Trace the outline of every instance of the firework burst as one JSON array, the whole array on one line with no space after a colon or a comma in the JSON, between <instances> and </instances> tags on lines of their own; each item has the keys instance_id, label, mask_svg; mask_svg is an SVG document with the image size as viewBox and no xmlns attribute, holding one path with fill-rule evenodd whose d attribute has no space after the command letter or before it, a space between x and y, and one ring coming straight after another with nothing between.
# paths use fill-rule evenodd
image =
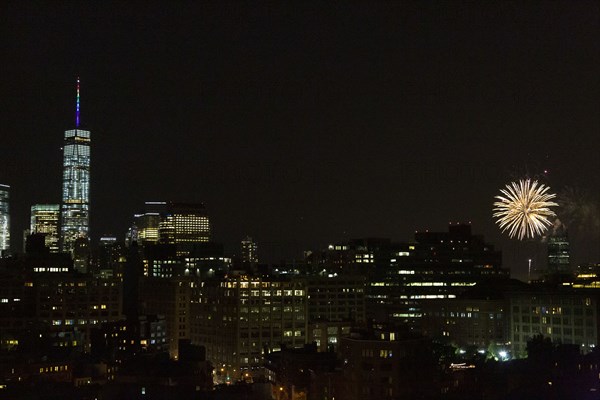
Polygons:
<instances>
[{"instance_id":1,"label":"firework burst","mask_svg":"<svg viewBox=\"0 0 600 400\"><path fill-rule=\"evenodd\" d=\"M549 208L559 204L551 201L556 195L548 192L550 188L529 179L518 181L506 185L505 189L501 189L502 195L494 197L500 201L494 202L493 217L498 219L496 221L503 233L508 230L509 236L512 238L516 236L520 240L527 238L533 238L537 235L543 234L553 223L547 218L557 215Z\"/></svg>"}]
</instances>

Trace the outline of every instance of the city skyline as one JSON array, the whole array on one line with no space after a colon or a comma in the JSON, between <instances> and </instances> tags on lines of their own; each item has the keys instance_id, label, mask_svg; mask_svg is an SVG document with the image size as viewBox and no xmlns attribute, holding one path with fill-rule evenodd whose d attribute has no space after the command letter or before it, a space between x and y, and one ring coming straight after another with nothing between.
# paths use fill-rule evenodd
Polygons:
<instances>
[{"instance_id":1,"label":"city skyline","mask_svg":"<svg viewBox=\"0 0 600 400\"><path fill-rule=\"evenodd\" d=\"M6 162L0 181L11 186L12 237L20 239L32 204L58 202L60 183L60 133L72 123L72 80L80 74L84 88L85 125L95 132L91 204L92 239L109 232L121 238L146 200L202 202L207 206L214 238L235 250L248 234L258 243L261 259L270 262L301 257L301 251L352 238L378 236L410 241L414 230L444 231L447 222L472 222L476 230L504 250L507 267L523 269L537 244L512 241L501 235L492 220L493 197L506 183L525 176L538 177L560 194L566 187L576 187L598 199L598 85L597 4L520 5L518 19L512 5L428 5L284 6L249 8L233 5L221 12L206 4L189 10L169 5L140 12L133 6L106 8L9 6L3 50L7 60L7 78L0 89L12 102L0 113L7 133L1 155ZM573 228L572 241L573 262L592 262L600 258L597 232ZM20 27L18 15L25 15L29 23Z\"/></svg>"}]
</instances>

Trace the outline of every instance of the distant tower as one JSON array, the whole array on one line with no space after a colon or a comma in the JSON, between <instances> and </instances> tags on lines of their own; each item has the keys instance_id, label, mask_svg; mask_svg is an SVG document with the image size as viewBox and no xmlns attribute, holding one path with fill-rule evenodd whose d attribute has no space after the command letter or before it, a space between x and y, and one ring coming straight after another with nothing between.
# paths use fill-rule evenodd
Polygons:
<instances>
[{"instance_id":1,"label":"distant tower","mask_svg":"<svg viewBox=\"0 0 600 400\"><path fill-rule=\"evenodd\" d=\"M0 184L0 256L5 256L9 254L10 248L10 226L9 203L9 194L10 186L2 184Z\"/></svg>"},{"instance_id":2,"label":"distant tower","mask_svg":"<svg viewBox=\"0 0 600 400\"><path fill-rule=\"evenodd\" d=\"M80 82L78 77L77 86L75 129L65 131L64 141L63 176L63 186L61 210L61 251L73 252L75 241L79 238L87 238L89 234L89 195L90 173L90 131L80 129Z\"/></svg>"},{"instance_id":3,"label":"distant tower","mask_svg":"<svg viewBox=\"0 0 600 400\"><path fill-rule=\"evenodd\" d=\"M73 256L73 266L74 270L81 273L85 273L89 272L90 256L90 252L89 237L78 237L73 244L72 254Z\"/></svg>"},{"instance_id":4,"label":"distant tower","mask_svg":"<svg viewBox=\"0 0 600 400\"><path fill-rule=\"evenodd\" d=\"M59 251L59 235L60 205L56 204L36 204L31 207L30 228L30 234L43 234L44 238L45 246L49 248L50 252L55 253Z\"/></svg>"},{"instance_id":5,"label":"distant tower","mask_svg":"<svg viewBox=\"0 0 600 400\"><path fill-rule=\"evenodd\" d=\"M139 236L139 244L156 243L159 241L159 228L161 216L165 214L167 209L167 203L158 201L145 201L145 212L142 214L138 214L134 215L135 220L135 224L138 228Z\"/></svg>"},{"instance_id":6,"label":"distant tower","mask_svg":"<svg viewBox=\"0 0 600 400\"><path fill-rule=\"evenodd\" d=\"M138 244L139 236L139 230L136 224L134 223L127 231L125 237L125 242L128 247L132 245L134 242Z\"/></svg>"},{"instance_id":7,"label":"distant tower","mask_svg":"<svg viewBox=\"0 0 600 400\"><path fill-rule=\"evenodd\" d=\"M547 245L548 261L548 266L547 271L549 274L562 273L570 273L570 245L566 231L554 234L549 237Z\"/></svg>"},{"instance_id":8,"label":"distant tower","mask_svg":"<svg viewBox=\"0 0 600 400\"><path fill-rule=\"evenodd\" d=\"M113 277L119 278L123 278L123 268L125 257L125 250L123 244L117 241L117 238L113 236L104 236L100 238L98 249L98 259L96 267L100 270L111 271Z\"/></svg>"},{"instance_id":9,"label":"distant tower","mask_svg":"<svg viewBox=\"0 0 600 400\"><path fill-rule=\"evenodd\" d=\"M241 258L242 264L247 270L251 271L255 269L258 263L257 248L257 244L253 241L251 237L247 236L246 238L241 241Z\"/></svg>"}]
</instances>

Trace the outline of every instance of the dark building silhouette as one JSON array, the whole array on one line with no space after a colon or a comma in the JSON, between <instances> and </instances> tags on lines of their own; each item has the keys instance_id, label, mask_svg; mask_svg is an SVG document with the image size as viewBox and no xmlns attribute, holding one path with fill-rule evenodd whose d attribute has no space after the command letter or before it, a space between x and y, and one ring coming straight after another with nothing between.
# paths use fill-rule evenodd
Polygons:
<instances>
[{"instance_id":1,"label":"dark building silhouette","mask_svg":"<svg viewBox=\"0 0 600 400\"><path fill-rule=\"evenodd\" d=\"M391 331L378 331L371 334L357 334L341 340L338 357L341 361L341 376L343 385L339 385L339 391L334 397L347 400L391 399L430 398L439 393L439 383L436 377L437 364L433 357L431 342L426 338L416 336L403 337L400 333Z\"/></svg>"},{"instance_id":2,"label":"dark building silhouette","mask_svg":"<svg viewBox=\"0 0 600 400\"><path fill-rule=\"evenodd\" d=\"M128 251L127 258L123 275L123 314L129 319L137 320L137 318L140 312L139 307L139 281L143 275L143 266L142 257L137 242L133 242L130 246Z\"/></svg>"},{"instance_id":3,"label":"dark building silhouette","mask_svg":"<svg viewBox=\"0 0 600 400\"><path fill-rule=\"evenodd\" d=\"M510 334L510 294L518 290L526 290L529 286L525 283L513 279L501 280L492 280L478 283L453 299L443 300L426 300L422 302L423 315L422 320L422 332L426 335L439 342L452 344L463 348L473 346L481 350L490 347L507 350Z\"/></svg>"},{"instance_id":4,"label":"dark building silhouette","mask_svg":"<svg viewBox=\"0 0 600 400\"><path fill-rule=\"evenodd\" d=\"M548 264L547 269L547 274L566 274L571 273L570 260L570 245L567 232L565 231L554 234L548 238L547 247Z\"/></svg>"},{"instance_id":5,"label":"dark building silhouette","mask_svg":"<svg viewBox=\"0 0 600 400\"><path fill-rule=\"evenodd\" d=\"M310 257L307 264L307 270L329 275L364 275L368 281L365 292L367 311L367 317L381 323L405 325L417 331L422 313L420 303L424 300L444 300L454 298L465 290L479 282L492 279L508 279L509 271L501 267L501 252L496 250L480 236L471 234L471 225L458 224L449 226L448 232L419 232L415 234L415 241L406 243L395 243L388 239L374 238L361 239L339 244L332 244L322 253Z\"/></svg>"},{"instance_id":6,"label":"dark building silhouette","mask_svg":"<svg viewBox=\"0 0 600 400\"><path fill-rule=\"evenodd\" d=\"M315 344L308 344L301 348L291 349L287 348L269 354L265 357L266 361L265 365L271 380L274 384L275 399L300 398L309 400L330 399L336 397L343 383L343 379L338 367L339 363L336 354L332 352L318 352Z\"/></svg>"},{"instance_id":7,"label":"dark building silhouette","mask_svg":"<svg viewBox=\"0 0 600 400\"><path fill-rule=\"evenodd\" d=\"M241 257L242 268L249 273L255 272L259 261L257 251L258 250L256 242L249 236L248 236L241 241Z\"/></svg>"}]
</instances>

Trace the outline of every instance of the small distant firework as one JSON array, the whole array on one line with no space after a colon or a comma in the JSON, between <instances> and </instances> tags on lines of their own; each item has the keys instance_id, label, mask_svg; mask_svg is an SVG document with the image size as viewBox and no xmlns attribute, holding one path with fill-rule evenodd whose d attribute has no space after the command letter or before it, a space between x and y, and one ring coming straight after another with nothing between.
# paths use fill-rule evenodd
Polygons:
<instances>
[{"instance_id":1,"label":"small distant firework","mask_svg":"<svg viewBox=\"0 0 600 400\"><path fill-rule=\"evenodd\" d=\"M504 233L507 229L511 238L516 237L520 240L527 238L533 238L537 235L541 235L553 224L547 217L552 217L557 215L548 207L558 206L557 203L549 201L557 196L548 192L550 188L529 179L525 179L518 182L513 182L506 185L505 189L501 189L502 195L494 197L500 201L494 203L494 213L492 217L497 218L496 222Z\"/></svg>"}]
</instances>

